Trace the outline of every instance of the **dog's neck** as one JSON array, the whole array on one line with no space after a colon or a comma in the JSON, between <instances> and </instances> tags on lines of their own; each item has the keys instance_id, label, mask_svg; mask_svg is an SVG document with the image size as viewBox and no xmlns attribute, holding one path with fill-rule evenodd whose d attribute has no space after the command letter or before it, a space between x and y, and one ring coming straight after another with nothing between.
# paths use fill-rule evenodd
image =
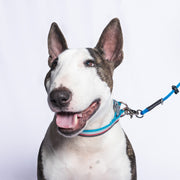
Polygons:
<instances>
[{"instance_id":1,"label":"dog's neck","mask_svg":"<svg viewBox=\"0 0 180 180\"><path fill-rule=\"evenodd\" d=\"M106 125L113 119L114 115L113 102L112 98L110 98L102 109L94 115L90 122L88 123L85 129L97 129L102 127Z\"/></svg>"}]
</instances>

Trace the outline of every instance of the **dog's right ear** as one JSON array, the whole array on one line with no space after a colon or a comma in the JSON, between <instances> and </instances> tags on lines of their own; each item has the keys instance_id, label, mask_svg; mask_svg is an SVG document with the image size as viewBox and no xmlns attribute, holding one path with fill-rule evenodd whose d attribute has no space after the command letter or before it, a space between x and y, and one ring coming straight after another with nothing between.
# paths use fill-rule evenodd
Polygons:
<instances>
[{"instance_id":1,"label":"dog's right ear","mask_svg":"<svg viewBox=\"0 0 180 180\"><path fill-rule=\"evenodd\" d=\"M48 37L48 49L49 55L48 64L51 68L51 66L54 60L58 58L58 55L68 48L67 45L66 41L61 31L56 23L54 23L56 22L52 23L50 29Z\"/></svg>"}]
</instances>

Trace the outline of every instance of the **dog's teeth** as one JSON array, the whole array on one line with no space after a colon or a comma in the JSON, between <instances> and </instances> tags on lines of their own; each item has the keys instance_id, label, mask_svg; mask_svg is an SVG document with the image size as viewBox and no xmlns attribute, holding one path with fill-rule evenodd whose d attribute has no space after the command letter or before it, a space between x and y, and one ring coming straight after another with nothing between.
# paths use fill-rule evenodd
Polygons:
<instances>
[{"instance_id":1,"label":"dog's teeth","mask_svg":"<svg viewBox=\"0 0 180 180\"><path fill-rule=\"evenodd\" d=\"M76 113L74 116L74 125L77 125L78 123L78 117Z\"/></svg>"},{"instance_id":2,"label":"dog's teeth","mask_svg":"<svg viewBox=\"0 0 180 180\"><path fill-rule=\"evenodd\" d=\"M84 116L81 114L82 113L78 114L77 115L78 118L82 118Z\"/></svg>"}]
</instances>

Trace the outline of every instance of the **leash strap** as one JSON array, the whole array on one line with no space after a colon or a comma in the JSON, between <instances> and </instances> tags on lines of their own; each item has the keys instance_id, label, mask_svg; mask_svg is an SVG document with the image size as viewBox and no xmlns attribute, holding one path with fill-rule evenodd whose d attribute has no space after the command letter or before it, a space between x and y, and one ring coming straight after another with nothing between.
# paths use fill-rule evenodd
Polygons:
<instances>
[{"instance_id":1,"label":"leash strap","mask_svg":"<svg viewBox=\"0 0 180 180\"><path fill-rule=\"evenodd\" d=\"M171 92L165 96L165 97L158 100L154 103L143 110L134 110L128 107L128 105L122 102L121 103L125 105L124 112L124 113L121 117L125 115L129 115L131 119L134 115L138 118L140 118L144 117L144 113L145 114L153 109L160 104L163 104L164 100L165 101L174 94L178 94L179 92L178 88L180 87L180 83L178 83L177 86L173 85L172 88Z\"/></svg>"},{"instance_id":2,"label":"leash strap","mask_svg":"<svg viewBox=\"0 0 180 180\"><path fill-rule=\"evenodd\" d=\"M122 117L126 115L129 115L131 119L134 115L138 118L142 118L144 115L145 114L153 109L160 104L161 104L165 101L173 94L178 94L179 92L178 88L180 87L180 83L176 86L172 85L172 90L168 95L163 98L160 99L154 103L143 110L134 110L129 108L128 105L122 102L119 102L115 100L113 101L114 115L113 119L111 120L109 124L103 127L96 129L87 130L83 130L83 132L79 134L79 136L88 137L93 137L101 135L105 133L109 130L118 122L120 117ZM121 107L122 103L125 107L126 108L121 109Z\"/></svg>"},{"instance_id":3,"label":"leash strap","mask_svg":"<svg viewBox=\"0 0 180 180\"><path fill-rule=\"evenodd\" d=\"M162 103L167 100L170 96L173 96L171 95L175 93L176 94L180 93L179 92L178 88L180 87L180 83L178 83L177 86L173 85L172 87L172 91L167 95L163 98L160 99L151 105L146 108L142 111L141 110L141 115L143 115L150 111L160 104L164 104Z\"/></svg>"}]
</instances>

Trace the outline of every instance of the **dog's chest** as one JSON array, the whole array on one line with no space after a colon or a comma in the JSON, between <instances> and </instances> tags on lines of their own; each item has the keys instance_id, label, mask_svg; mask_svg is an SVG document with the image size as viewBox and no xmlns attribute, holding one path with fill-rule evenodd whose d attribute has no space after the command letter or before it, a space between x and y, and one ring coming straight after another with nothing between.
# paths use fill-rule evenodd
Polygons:
<instances>
[{"instance_id":1,"label":"dog's chest","mask_svg":"<svg viewBox=\"0 0 180 180\"><path fill-rule=\"evenodd\" d=\"M72 149L68 145L66 149L62 148L55 152L51 153L47 151L43 151L43 163L44 175L47 180L55 180L64 179L81 180L85 179L89 180L96 179L116 179L131 180L131 173L130 162L128 157L126 153L126 145L124 141L113 148L112 147L106 148L105 147L99 152L93 152L87 149ZM96 144L93 145L96 146Z\"/></svg>"}]
</instances>

